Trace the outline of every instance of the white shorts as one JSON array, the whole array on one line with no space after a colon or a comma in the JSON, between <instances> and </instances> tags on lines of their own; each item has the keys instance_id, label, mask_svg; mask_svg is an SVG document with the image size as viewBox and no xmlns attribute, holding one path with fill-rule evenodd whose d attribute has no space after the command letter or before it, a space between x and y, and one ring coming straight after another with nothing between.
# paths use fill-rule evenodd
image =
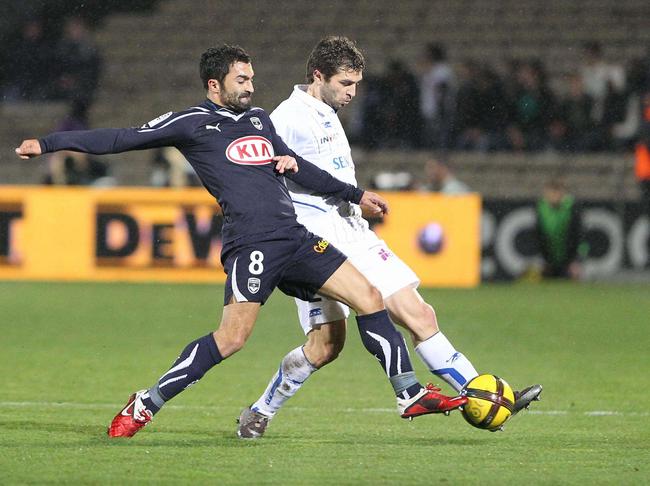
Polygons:
<instances>
[{"instance_id":1,"label":"white shorts","mask_svg":"<svg viewBox=\"0 0 650 486\"><path fill-rule=\"evenodd\" d=\"M331 227L325 228L322 224L315 228L313 224L307 227L312 232L327 239L343 253L347 256L350 261L380 292L385 299L403 288L410 287L417 287L420 282L417 276L412 269L393 253L383 240L379 239L375 233L369 229L365 221L361 224L350 224L349 218L343 218L336 216L335 220L330 222ZM347 318L350 312L348 306L323 296L317 296L322 300L315 302L308 302L296 299L300 324L306 334L319 325L330 322ZM343 230L344 227L353 230Z\"/></svg>"}]
</instances>

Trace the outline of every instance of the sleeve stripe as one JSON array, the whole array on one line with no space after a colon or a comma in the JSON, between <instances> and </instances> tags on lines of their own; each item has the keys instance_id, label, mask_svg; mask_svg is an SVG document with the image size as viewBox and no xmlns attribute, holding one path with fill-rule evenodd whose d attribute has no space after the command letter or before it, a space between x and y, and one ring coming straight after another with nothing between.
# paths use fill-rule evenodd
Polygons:
<instances>
[{"instance_id":1,"label":"sleeve stripe","mask_svg":"<svg viewBox=\"0 0 650 486\"><path fill-rule=\"evenodd\" d=\"M172 119L160 126L160 127L148 129L140 129L136 131L139 133L144 133L159 130L166 127L171 124L181 119L189 116L198 115L209 115L209 113L203 112L194 112L190 113L185 114Z\"/></svg>"}]
</instances>

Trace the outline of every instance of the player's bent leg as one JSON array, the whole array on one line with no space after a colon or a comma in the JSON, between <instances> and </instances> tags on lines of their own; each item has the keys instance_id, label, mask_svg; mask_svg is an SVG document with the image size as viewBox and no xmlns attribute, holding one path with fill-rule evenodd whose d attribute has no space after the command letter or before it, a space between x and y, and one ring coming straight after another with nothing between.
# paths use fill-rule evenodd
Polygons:
<instances>
[{"instance_id":1,"label":"player's bent leg","mask_svg":"<svg viewBox=\"0 0 650 486\"><path fill-rule=\"evenodd\" d=\"M425 302L415 288L407 286L384 299L385 304L391 318L394 322L408 329L411 334L414 347L432 336L439 331L436 315L434 310L430 305Z\"/></svg>"},{"instance_id":2,"label":"player's bent leg","mask_svg":"<svg viewBox=\"0 0 650 486\"><path fill-rule=\"evenodd\" d=\"M459 392L472 379L479 374L468 359L452 345L446 337L439 329L433 308L425 302L414 287L409 286L398 291L385 299L386 306L393 320L407 328L412 332L416 352L431 372L442 379Z\"/></svg>"},{"instance_id":3,"label":"player's bent leg","mask_svg":"<svg viewBox=\"0 0 650 486\"><path fill-rule=\"evenodd\" d=\"M335 360L343 349L346 337L346 321L342 319L314 327L307 335L307 341L303 348L304 353L306 357L313 366L318 369Z\"/></svg>"},{"instance_id":4,"label":"player's bent leg","mask_svg":"<svg viewBox=\"0 0 650 486\"><path fill-rule=\"evenodd\" d=\"M417 380L411 364L403 337L394 327L384 307L380 292L347 260L330 276L318 293L340 301L356 310L358 327L362 341L367 350L378 359L389 378L397 396L406 399L417 395L423 388Z\"/></svg>"},{"instance_id":5,"label":"player's bent leg","mask_svg":"<svg viewBox=\"0 0 650 486\"><path fill-rule=\"evenodd\" d=\"M163 407L165 403L202 378L207 371L223 360L215 341L213 332L188 344L182 351L170 369L148 390L142 390L131 395L126 405L114 418L109 426L108 433L109 437L131 437L150 422L155 414Z\"/></svg>"},{"instance_id":6,"label":"player's bent leg","mask_svg":"<svg viewBox=\"0 0 650 486\"><path fill-rule=\"evenodd\" d=\"M238 419L237 435L241 438L256 439L263 436L270 421L287 401L298 392L312 373L336 358L342 349L345 341L345 319L316 326L307 334L307 344L293 350L284 357L277 371L269 382L265 391L253 404L242 411Z\"/></svg>"},{"instance_id":7,"label":"player's bent leg","mask_svg":"<svg viewBox=\"0 0 650 486\"><path fill-rule=\"evenodd\" d=\"M253 439L262 437L269 422L289 398L293 396L302 386L305 382L317 369L306 359L302 345L287 354L283 359L277 371L268 384L263 394L250 406L243 410L238 419L237 435L241 438Z\"/></svg>"},{"instance_id":8,"label":"player's bent leg","mask_svg":"<svg viewBox=\"0 0 650 486\"><path fill-rule=\"evenodd\" d=\"M379 291L374 287L370 283L347 259L328 279L323 285L319 291L319 293L345 304L356 311L360 315L371 314L383 310L384 306L382 297Z\"/></svg>"},{"instance_id":9,"label":"player's bent leg","mask_svg":"<svg viewBox=\"0 0 650 486\"><path fill-rule=\"evenodd\" d=\"M221 325L218 330L189 343L183 350L170 369L148 390L142 390L131 395L126 405L114 418L108 430L109 437L131 437L150 422L155 414L170 400L203 377L205 373L224 359L240 349L251 334L260 305L255 303L232 303L224 308Z\"/></svg>"},{"instance_id":10,"label":"player's bent leg","mask_svg":"<svg viewBox=\"0 0 650 486\"><path fill-rule=\"evenodd\" d=\"M241 349L252 333L259 311L261 304L253 302L234 302L224 307L221 324L214 334L215 341L224 359L230 356Z\"/></svg>"},{"instance_id":11,"label":"player's bent leg","mask_svg":"<svg viewBox=\"0 0 650 486\"><path fill-rule=\"evenodd\" d=\"M418 415L446 412L461 407L466 401L465 397L447 397L439 393L439 389L425 388L419 383L415 375L404 339L391 322L387 312L376 300L379 293L356 268L346 261L330 278L321 289L320 293L342 301L357 311L357 322L362 341L367 350L377 358L387 375L398 399L398 409L403 418L411 418Z\"/></svg>"}]
</instances>

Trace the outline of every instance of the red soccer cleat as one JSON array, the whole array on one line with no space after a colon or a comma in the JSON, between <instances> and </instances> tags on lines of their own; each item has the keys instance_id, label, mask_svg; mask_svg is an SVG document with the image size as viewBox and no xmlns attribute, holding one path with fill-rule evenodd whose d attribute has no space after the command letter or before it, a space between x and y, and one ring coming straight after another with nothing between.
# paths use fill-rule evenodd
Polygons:
<instances>
[{"instance_id":1,"label":"red soccer cleat","mask_svg":"<svg viewBox=\"0 0 650 486\"><path fill-rule=\"evenodd\" d=\"M109 437L131 437L135 434L152 420L153 416L152 412L147 409L142 402L142 397L148 390L140 390L130 396L126 405L113 419L107 431Z\"/></svg>"},{"instance_id":2,"label":"red soccer cleat","mask_svg":"<svg viewBox=\"0 0 650 486\"><path fill-rule=\"evenodd\" d=\"M443 413L447 415L452 411L461 407L467 403L467 398L462 396L451 397L438 393L441 389L430 383L417 395L409 400L398 399L398 410L402 418L409 419L422 415L436 413Z\"/></svg>"}]
</instances>

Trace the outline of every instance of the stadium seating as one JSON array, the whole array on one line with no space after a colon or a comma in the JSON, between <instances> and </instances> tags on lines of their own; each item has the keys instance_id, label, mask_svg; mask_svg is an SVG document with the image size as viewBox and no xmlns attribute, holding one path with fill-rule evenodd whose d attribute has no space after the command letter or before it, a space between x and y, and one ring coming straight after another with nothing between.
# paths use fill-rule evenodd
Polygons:
<instances>
[{"instance_id":1,"label":"stadium seating","mask_svg":"<svg viewBox=\"0 0 650 486\"><path fill-rule=\"evenodd\" d=\"M310 48L323 34L338 33L354 37L368 54L368 72L380 73L386 60L397 56L415 66L424 44L434 40L447 44L451 60L476 59L499 63L513 57L539 57L545 62L552 76L570 72L579 62L582 42L595 39L604 42L607 57L623 62L642 54L650 42L647 20L650 16L650 3L643 0L578 0L572 1L502 0L491 2L475 0L443 1L406 0L398 4L376 0L309 2L251 0L244 5L234 2L163 0L154 13L111 14L95 35L105 61L105 70L91 120L95 126L140 125L162 113L198 102L202 98L197 66L198 56L207 46L227 41L245 46L254 57L258 105L271 109L289 93L292 85L304 78L304 60ZM527 156L512 154L484 155L465 153L451 156L459 177L484 194L523 197L538 189L544 176L558 169L568 174L572 187L582 195L599 198L636 196L629 154L568 157L550 154ZM13 120L0 126L0 183L39 182L39 171L29 164L20 166L5 156L22 137L48 131L62 115L61 105L53 104L44 111L21 106L1 106L3 120ZM376 166L390 167L393 160L405 161L397 166L419 174L425 153L355 152L361 181L369 181ZM150 154L136 153L110 158L116 177L123 183L148 183Z\"/></svg>"},{"instance_id":2,"label":"stadium seating","mask_svg":"<svg viewBox=\"0 0 650 486\"><path fill-rule=\"evenodd\" d=\"M568 156L552 154L517 154L513 153L483 154L472 152L454 152L448 158L449 164L454 170L456 176L471 188L490 198L530 198L540 195L544 182L554 176L561 175L565 177L572 192L580 199L600 200L633 199L637 197L635 180L632 172L633 162L631 154L594 154L574 156ZM426 151L408 152L384 150L373 152L357 151L353 153L358 170L360 182L367 186L371 184L373 175L380 171L408 171L414 174L415 185L424 180L423 170L425 161L432 155Z\"/></svg>"}]
</instances>

